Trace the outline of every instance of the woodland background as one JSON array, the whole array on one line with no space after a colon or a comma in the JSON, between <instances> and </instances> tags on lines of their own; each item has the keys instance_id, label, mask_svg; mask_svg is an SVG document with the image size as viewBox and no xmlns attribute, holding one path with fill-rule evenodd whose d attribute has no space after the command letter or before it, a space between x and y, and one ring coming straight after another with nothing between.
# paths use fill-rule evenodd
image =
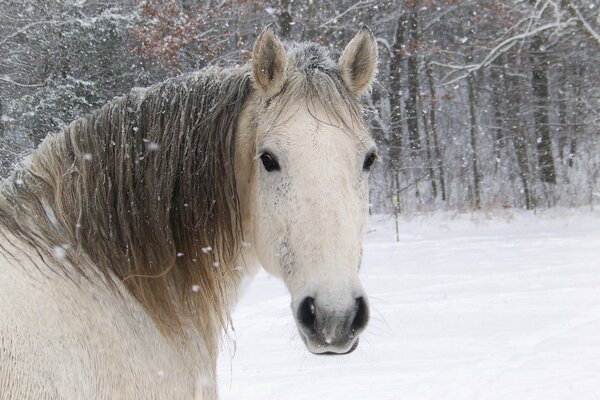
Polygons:
<instances>
[{"instance_id":1,"label":"woodland background","mask_svg":"<svg viewBox=\"0 0 600 400\"><path fill-rule=\"evenodd\" d=\"M488 1L458 0L261 1L121 0L0 0L0 176L6 176L18 161L51 132L137 86L146 86L207 65L230 65L248 62L256 35L269 23L273 23L280 38L287 40L317 41L338 54L364 23L371 27L378 40L380 59L377 83L365 100L367 116L380 149L381 160L372 178L371 200L373 211L412 213L440 209L455 210L594 206L600 202L600 4L594 0L518 0Z\"/></svg>"}]
</instances>

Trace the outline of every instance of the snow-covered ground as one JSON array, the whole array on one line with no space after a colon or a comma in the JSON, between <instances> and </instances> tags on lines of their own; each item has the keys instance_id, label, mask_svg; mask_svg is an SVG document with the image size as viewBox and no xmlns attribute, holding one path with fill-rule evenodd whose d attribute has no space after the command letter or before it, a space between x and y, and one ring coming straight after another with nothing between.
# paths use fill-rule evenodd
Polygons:
<instances>
[{"instance_id":1,"label":"snow-covered ground","mask_svg":"<svg viewBox=\"0 0 600 400\"><path fill-rule=\"evenodd\" d=\"M539 214L505 211L488 216L481 214L437 214L400 220L401 239L396 243L393 218L377 216L372 218L365 245L362 278L371 301L372 318L357 350L348 356L320 357L309 354L298 336L289 306L289 295L280 282L261 273L250 287L234 314L235 332L235 354L232 359L233 344L225 345L219 363L219 384L222 399L311 399L377 400L390 399L505 399L509 400L600 399L600 212L554 210Z\"/></svg>"}]
</instances>

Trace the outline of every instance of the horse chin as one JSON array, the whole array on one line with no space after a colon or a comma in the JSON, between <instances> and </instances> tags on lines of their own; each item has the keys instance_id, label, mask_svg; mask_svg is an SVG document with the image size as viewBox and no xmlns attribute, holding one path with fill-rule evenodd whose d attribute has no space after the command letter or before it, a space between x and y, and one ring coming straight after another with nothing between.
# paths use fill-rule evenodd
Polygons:
<instances>
[{"instance_id":1,"label":"horse chin","mask_svg":"<svg viewBox=\"0 0 600 400\"><path fill-rule=\"evenodd\" d=\"M315 342L309 339L300 331L300 336L305 344L309 352L315 355L322 356L333 356L346 355L352 353L358 347L359 343L359 338L357 338L352 342L350 346L345 345L343 346L333 346L329 344L325 343Z\"/></svg>"}]
</instances>

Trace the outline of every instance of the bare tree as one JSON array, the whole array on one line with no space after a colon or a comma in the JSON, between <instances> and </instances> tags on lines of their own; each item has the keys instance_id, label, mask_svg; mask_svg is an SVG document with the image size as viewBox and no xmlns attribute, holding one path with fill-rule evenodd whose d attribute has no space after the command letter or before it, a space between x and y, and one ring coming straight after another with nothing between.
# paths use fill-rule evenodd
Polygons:
<instances>
[{"instance_id":1,"label":"bare tree","mask_svg":"<svg viewBox=\"0 0 600 400\"><path fill-rule=\"evenodd\" d=\"M599 187L597 167L600 162L600 113L599 24L592 8L583 0L541 0L492 2L444 0L317 0L310 2L283 0L247 0L219 1L169 0L82 1L0 0L0 122L2 175L6 173L23 149L31 148L49 133L136 86L142 86L210 65L228 65L248 62L256 34L271 23L287 41L311 40L331 48L333 58L364 23L370 25L380 47L379 78L372 91L364 98L368 117L382 160L373 172L372 202L376 210L411 212L441 205L454 210L494 206L529 208L554 205L582 205L599 200L588 188Z\"/></svg>"}]
</instances>

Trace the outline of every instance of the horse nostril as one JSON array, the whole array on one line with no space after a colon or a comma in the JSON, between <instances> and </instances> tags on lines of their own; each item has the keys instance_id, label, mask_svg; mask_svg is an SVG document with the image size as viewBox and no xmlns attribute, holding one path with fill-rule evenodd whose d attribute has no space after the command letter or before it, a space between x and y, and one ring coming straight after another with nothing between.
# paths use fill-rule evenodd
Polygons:
<instances>
[{"instance_id":1,"label":"horse nostril","mask_svg":"<svg viewBox=\"0 0 600 400\"><path fill-rule=\"evenodd\" d=\"M313 333L316 331L316 318L315 299L311 297L306 297L301 303L298 309L297 318L300 323L304 328Z\"/></svg>"},{"instance_id":2,"label":"horse nostril","mask_svg":"<svg viewBox=\"0 0 600 400\"><path fill-rule=\"evenodd\" d=\"M368 322L369 316L368 308L366 302L363 297L359 297L355 300L356 302L356 310L354 318L352 322L351 327L352 331L355 332L362 331L366 326Z\"/></svg>"}]
</instances>

